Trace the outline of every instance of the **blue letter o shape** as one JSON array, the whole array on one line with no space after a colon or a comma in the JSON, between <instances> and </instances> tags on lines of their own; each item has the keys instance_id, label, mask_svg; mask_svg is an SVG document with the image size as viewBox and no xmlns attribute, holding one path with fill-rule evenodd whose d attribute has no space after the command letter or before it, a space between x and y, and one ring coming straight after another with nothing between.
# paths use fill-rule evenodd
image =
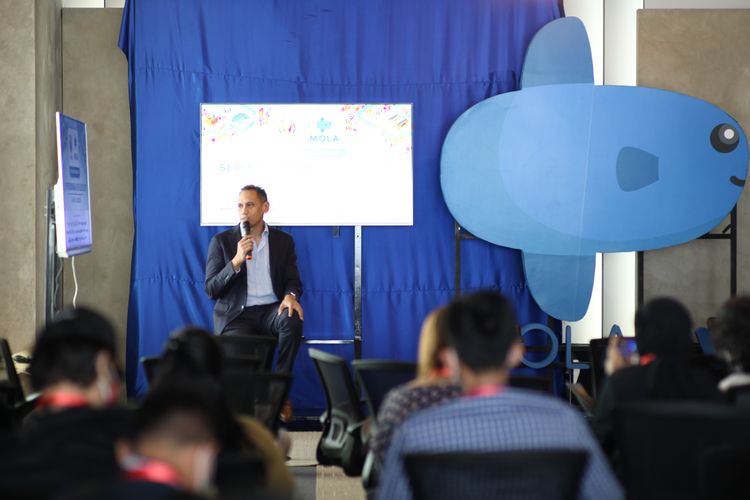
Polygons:
<instances>
[{"instance_id":1,"label":"blue letter o shape","mask_svg":"<svg viewBox=\"0 0 750 500\"><path fill-rule=\"evenodd\" d=\"M531 368L538 369L544 368L551 364L556 358L558 354L559 343L553 331L546 325L539 323L531 323L522 327L521 334L522 338L527 333L534 330L539 330L545 332L549 338L551 343L550 345L550 349L547 356L542 361L533 361L527 360L525 356L522 360L523 364Z\"/></svg>"}]
</instances>

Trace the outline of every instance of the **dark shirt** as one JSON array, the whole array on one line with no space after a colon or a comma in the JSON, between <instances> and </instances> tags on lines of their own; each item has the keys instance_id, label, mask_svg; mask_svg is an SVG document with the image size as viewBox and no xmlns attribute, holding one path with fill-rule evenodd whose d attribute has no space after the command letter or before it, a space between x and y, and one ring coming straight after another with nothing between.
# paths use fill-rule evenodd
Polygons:
<instances>
[{"instance_id":1,"label":"dark shirt","mask_svg":"<svg viewBox=\"0 0 750 500\"><path fill-rule=\"evenodd\" d=\"M93 409L86 407L76 407L57 412L43 411L32 414L13 438L14 451L4 448L0 454L0 490L3 498L45 499L56 497L71 489L85 488L88 484L113 481L118 475L119 471L114 452L114 444L117 438L123 435L127 427L128 411L121 408Z\"/></svg>"},{"instance_id":2,"label":"dark shirt","mask_svg":"<svg viewBox=\"0 0 750 500\"><path fill-rule=\"evenodd\" d=\"M109 500L199 500L203 498L184 491L179 490L171 486L159 483L143 481L123 481L116 482L101 498L105 498ZM92 495L91 500L95 499Z\"/></svg>"},{"instance_id":3,"label":"dark shirt","mask_svg":"<svg viewBox=\"0 0 750 500\"><path fill-rule=\"evenodd\" d=\"M615 454L613 411L621 403L648 400L697 400L721 402L723 398L717 386L718 379L715 373L705 367L685 365L668 366L666 360L657 360L645 366L633 366L620 369L607 378L602 392L597 399L597 409L592 422L592 427L604 450L611 457Z\"/></svg>"}]
</instances>

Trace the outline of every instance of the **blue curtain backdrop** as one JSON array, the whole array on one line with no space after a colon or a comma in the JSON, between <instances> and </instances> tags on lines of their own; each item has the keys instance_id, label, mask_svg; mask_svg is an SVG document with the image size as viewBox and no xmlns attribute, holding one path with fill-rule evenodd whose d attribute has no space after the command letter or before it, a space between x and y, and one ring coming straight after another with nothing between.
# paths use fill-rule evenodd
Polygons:
<instances>
[{"instance_id":1,"label":"blue curtain backdrop","mask_svg":"<svg viewBox=\"0 0 750 500\"><path fill-rule=\"evenodd\" d=\"M147 385L138 364L139 356L159 354L170 331L187 324L212 327L212 305L203 292L204 267L210 238L223 228L199 227L199 104L214 102L413 102L414 158L414 227L368 227L363 229L363 357L414 359L420 323L428 311L454 297L454 264L453 221L443 202L439 182L439 161L442 142L451 123L468 107L485 98L517 88L527 45L538 28L561 15L557 0L140 0L129 0L124 10L119 44L128 58L134 174L135 235L128 321L127 368L129 393L142 394ZM309 339L353 339L353 229L344 227L338 237L327 227L285 227L296 239L301 274L304 282L305 336ZM462 246L462 287L465 291L488 288L500 290L516 303L521 324L547 321L527 291L519 252L469 240ZM299 414L317 411L325 405L316 375L303 346L296 362L292 399ZM327 349L352 358L351 345Z\"/></svg>"}]
</instances>

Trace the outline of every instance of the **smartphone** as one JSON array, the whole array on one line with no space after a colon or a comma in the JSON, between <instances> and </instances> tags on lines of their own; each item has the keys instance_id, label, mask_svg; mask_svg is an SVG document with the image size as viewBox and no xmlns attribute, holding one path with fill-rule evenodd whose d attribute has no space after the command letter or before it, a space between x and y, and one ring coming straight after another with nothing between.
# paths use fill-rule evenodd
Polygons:
<instances>
[{"instance_id":1,"label":"smartphone","mask_svg":"<svg viewBox=\"0 0 750 500\"><path fill-rule=\"evenodd\" d=\"M639 358L637 345L635 337L622 337L619 342L619 348L622 356L632 364L637 364Z\"/></svg>"},{"instance_id":2,"label":"smartphone","mask_svg":"<svg viewBox=\"0 0 750 500\"><path fill-rule=\"evenodd\" d=\"M618 347L623 358L631 364L638 364L639 360L639 356L635 337L620 337L618 340ZM603 349L601 355L601 366L604 367L606 363L606 349Z\"/></svg>"}]
</instances>

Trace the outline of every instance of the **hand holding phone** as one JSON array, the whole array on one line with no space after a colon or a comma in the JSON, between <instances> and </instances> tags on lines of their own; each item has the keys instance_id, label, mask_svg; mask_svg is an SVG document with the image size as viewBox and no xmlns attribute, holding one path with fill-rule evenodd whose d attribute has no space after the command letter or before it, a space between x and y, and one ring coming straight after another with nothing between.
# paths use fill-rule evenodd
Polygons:
<instances>
[{"instance_id":1,"label":"hand holding phone","mask_svg":"<svg viewBox=\"0 0 750 500\"><path fill-rule=\"evenodd\" d=\"M625 337L611 336L607 346L606 357L604 363L605 372L608 376L620 369L637 363L637 348L634 337Z\"/></svg>"}]
</instances>

